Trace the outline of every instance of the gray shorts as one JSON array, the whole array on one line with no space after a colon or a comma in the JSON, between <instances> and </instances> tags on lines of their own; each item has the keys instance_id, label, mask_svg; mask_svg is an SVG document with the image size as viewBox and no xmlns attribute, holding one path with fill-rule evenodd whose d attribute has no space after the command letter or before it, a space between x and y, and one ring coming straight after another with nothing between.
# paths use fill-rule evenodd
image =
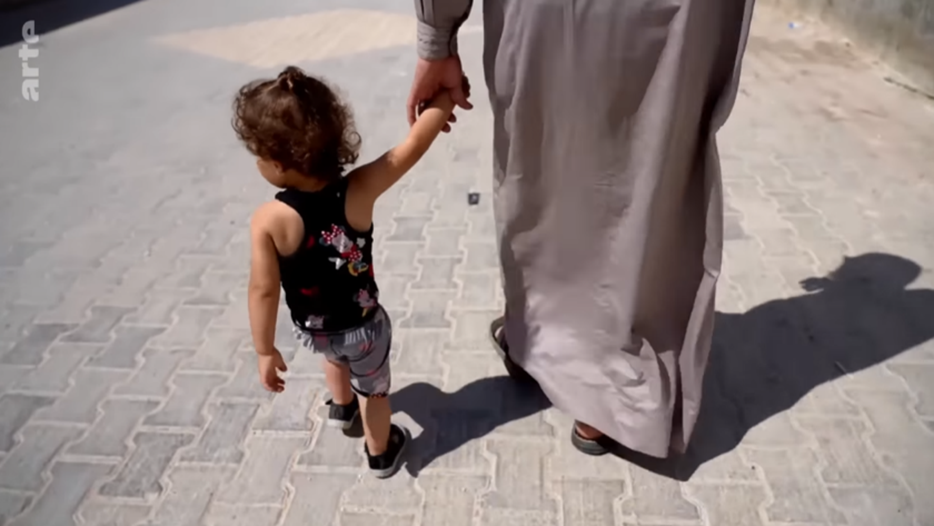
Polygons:
<instances>
[{"instance_id":1,"label":"gray shorts","mask_svg":"<svg viewBox=\"0 0 934 526\"><path fill-rule=\"evenodd\" d=\"M344 331L327 333L311 332L296 325L292 330L305 348L321 354L329 361L348 366L350 370L351 386L356 393L366 397L387 395L390 389L391 377L389 358L392 330L390 318L381 305L371 319L361 326Z\"/></svg>"}]
</instances>

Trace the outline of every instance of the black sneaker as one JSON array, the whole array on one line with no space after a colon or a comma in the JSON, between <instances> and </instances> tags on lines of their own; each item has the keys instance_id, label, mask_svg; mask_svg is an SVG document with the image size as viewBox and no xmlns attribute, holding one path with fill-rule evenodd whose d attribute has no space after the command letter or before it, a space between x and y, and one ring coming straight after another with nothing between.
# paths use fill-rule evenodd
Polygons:
<instances>
[{"instance_id":1,"label":"black sneaker","mask_svg":"<svg viewBox=\"0 0 934 526\"><path fill-rule=\"evenodd\" d=\"M395 474L399 469L402 463L403 455L407 446L411 439L411 434L406 428L392 423L390 430L389 441L387 449L383 454L376 456L371 456L366 445L365 448L370 470L376 478L383 479L388 478Z\"/></svg>"},{"instance_id":2,"label":"black sneaker","mask_svg":"<svg viewBox=\"0 0 934 526\"><path fill-rule=\"evenodd\" d=\"M330 406L329 411L327 424L329 427L338 428L346 431L351 429L360 412L359 409L359 402L355 396L352 402L346 405L339 405L330 400L326 404Z\"/></svg>"}]
</instances>

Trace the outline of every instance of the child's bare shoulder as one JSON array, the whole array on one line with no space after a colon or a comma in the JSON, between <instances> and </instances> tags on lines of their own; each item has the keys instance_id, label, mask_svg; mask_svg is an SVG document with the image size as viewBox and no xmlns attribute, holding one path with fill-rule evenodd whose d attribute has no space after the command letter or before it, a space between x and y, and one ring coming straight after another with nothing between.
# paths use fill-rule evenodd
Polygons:
<instances>
[{"instance_id":1,"label":"child's bare shoulder","mask_svg":"<svg viewBox=\"0 0 934 526\"><path fill-rule=\"evenodd\" d=\"M301 216L294 209L278 200L273 200L259 206L254 213L251 220L251 227L252 236L267 236L272 238L277 250L282 256L294 252L300 242L304 232L304 226Z\"/></svg>"}]
</instances>

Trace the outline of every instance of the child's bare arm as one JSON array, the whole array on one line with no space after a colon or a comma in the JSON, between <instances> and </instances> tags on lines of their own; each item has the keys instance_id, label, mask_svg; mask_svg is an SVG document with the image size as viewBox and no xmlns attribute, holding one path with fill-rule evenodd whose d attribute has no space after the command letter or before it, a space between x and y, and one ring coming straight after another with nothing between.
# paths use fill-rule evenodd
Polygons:
<instances>
[{"instance_id":1,"label":"child's bare arm","mask_svg":"<svg viewBox=\"0 0 934 526\"><path fill-rule=\"evenodd\" d=\"M251 221L251 265L248 296L249 313L251 329L256 352L262 356L268 356L274 353L275 330L280 293L280 277L276 247L272 231L274 223L274 210L271 203L258 208Z\"/></svg>"},{"instance_id":2,"label":"child's bare arm","mask_svg":"<svg viewBox=\"0 0 934 526\"><path fill-rule=\"evenodd\" d=\"M366 202L373 203L377 198L394 184L417 163L429 148L446 124L455 105L447 91L440 93L420 115L403 142L376 160L355 170L349 176L355 198L360 203Z\"/></svg>"}]
</instances>

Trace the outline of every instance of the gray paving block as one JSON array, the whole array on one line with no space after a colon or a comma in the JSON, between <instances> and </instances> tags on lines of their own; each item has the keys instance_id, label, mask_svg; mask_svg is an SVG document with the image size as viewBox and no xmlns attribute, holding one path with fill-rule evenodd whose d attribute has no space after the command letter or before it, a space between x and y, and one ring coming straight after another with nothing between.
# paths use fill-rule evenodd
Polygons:
<instances>
[{"instance_id":1,"label":"gray paving block","mask_svg":"<svg viewBox=\"0 0 934 526\"><path fill-rule=\"evenodd\" d=\"M146 506L133 505L108 504L96 502L87 502L81 508L79 514L83 521L82 524L86 526L134 526L144 521L150 512L150 507Z\"/></svg>"},{"instance_id":2,"label":"gray paving block","mask_svg":"<svg viewBox=\"0 0 934 526\"><path fill-rule=\"evenodd\" d=\"M417 265L421 267L419 278L411 283L411 290L457 290L458 287L454 280L454 269L461 264L462 258L458 257L434 257L430 258L420 257L416 260Z\"/></svg>"},{"instance_id":3,"label":"gray paving block","mask_svg":"<svg viewBox=\"0 0 934 526\"><path fill-rule=\"evenodd\" d=\"M475 476L421 475L418 479L418 486L424 493L424 523L443 524L453 526L472 526L474 522L474 509L480 494L489 487L490 481L487 477Z\"/></svg>"},{"instance_id":4,"label":"gray paving block","mask_svg":"<svg viewBox=\"0 0 934 526\"><path fill-rule=\"evenodd\" d=\"M160 479L178 450L192 442L195 436L189 434L166 433L137 433L133 438L134 450L113 479L100 487L99 493L103 496L137 498L147 498L161 493L163 489Z\"/></svg>"},{"instance_id":5,"label":"gray paving block","mask_svg":"<svg viewBox=\"0 0 934 526\"><path fill-rule=\"evenodd\" d=\"M0 525L4 525L8 524L16 517L26 510L32 502L33 497L22 493L16 493L0 491Z\"/></svg>"},{"instance_id":6,"label":"gray paving block","mask_svg":"<svg viewBox=\"0 0 934 526\"><path fill-rule=\"evenodd\" d=\"M99 369L80 369L74 374L72 387L52 405L38 411L35 417L36 421L90 424L96 420L98 415L98 406L108 394L114 385L127 378L128 374L124 372Z\"/></svg>"},{"instance_id":7,"label":"gray paving block","mask_svg":"<svg viewBox=\"0 0 934 526\"><path fill-rule=\"evenodd\" d=\"M37 391L51 393L62 393L68 390L72 374L80 365L100 348L75 344L58 344L51 347L48 351L48 358L40 365L14 383L14 389L22 391Z\"/></svg>"},{"instance_id":8,"label":"gray paving block","mask_svg":"<svg viewBox=\"0 0 934 526\"><path fill-rule=\"evenodd\" d=\"M496 485L494 490L484 495L483 500L485 507L553 513L557 511L555 499L549 494L544 486L543 470L544 466L542 458L550 453L553 447L551 443L514 440L492 439L485 442L486 450L495 457L495 475Z\"/></svg>"},{"instance_id":9,"label":"gray paving block","mask_svg":"<svg viewBox=\"0 0 934 526\"><path fill-rule=\"evenodd\" d=\"M243 443L251 423L260 405L252 403L238 403L220 402L209 409L211 420L196 446L187 451L182 455L181 460L189 462L201 462L239 464L243 458L244 454Z\"/></svg>"},{"instance_id":10,"label":"gray paving block","mask_svg":"<svg viewBox=\"0 0 934 526\"><path fill-rule=\"evenodd\" d=\"M38 411L54 403L55 397L20 394L5 394L0 397L0 451L8 451L14 446L14 436L32 417Z\"/></svg>"},{"instance_id":11,"label":"gray paving block","mask_svg":"<svg viewBox=\"0 0 934 526\"><path fill-rule=\"evenodd\" d=\"M243 466L234 479L229 481L216 496L216 501L222 503L252 505L277 505L284 501L286 492L284 481L298 455L308 442L308 438L267 437L253 436L246 443L247 456Z\"/></svg>"},{"instance_id":12,"label":"gray paving block","mask_svg":"<svg viewBox=\"0 0 934 526\"><path fill-rule=\"evenodd\" d=\"M260 412L252 428L259 430L280 431L305 431L310 433L314 429L315 425L311 415L315 402L320 399L328 396L322 381L294 378L289 378L284 391L275 395L272 402Z\"/></svg>"},{"instance_id":13,"label":"gray paving block","mask_svg":"<svg viewBox=\"0 0 934 526\"><path fill-rule=\"evenodd\" d=\"M25 426L21 431L22 441L5 457L0 469L0 488L13 490L37 492L44 486L42 474L52 460L66 445L81 435L81 430L77 428L42 425Z\"/></svg>"},{"instance_id":14,"label":"gray paving block","mask_svg":"<svg viewBox=\"0 0 934 526\"><path fill-rule=\"evenodd\" d=\"M73 517L81 502L89 492L94 484L110 472L111 466L95 464L58 462L52 468L51 473L52 481L38 500L29 511L10 522L8 526L24 526L51 525L72 526L76 524Z\"/></svg>"},{"instance_id":15,"label":"gray paving block","mask_svg":"<svg viewBox=\"0 0 934 526\"><path fill-rule=\"evenodd\" d=\"M204 308L200 307L182 306L175 310L175 323L169 330L152 340L151 345L163 348L197 348L202 344L207 325L214 319L223 313L223 309L216 307L210 307Z\"/></svg>"},{"instance_id":16,"label":"gray paving block","mask_svg":"<svg viewBox=\"0 0 934 526\"><path fill-rule=\"evenodd\" d=\"M142 352L143 364L125 383L116 387L113 392L115 396L129 395L134 396L162 398L170 395L169 380L173 374L179 367L182 362L194 355L195 351L183 350L177 350L147 349Z\"/></svg>"},{"instance_id":17,"label":"gray paving block","mask_svg":"<svg viewBox=\"0 0 934 526\"><path fill-rule=\"evenodd\" d=\"M109 343L113 337L111 332L126 314L134 312L134 308L101 305L90 307L90 318L86 321L73 332L63 337L63 341L78 343Z\"/></svg>"},{"instance_id":18,"label":"gray paving block","mask_svg":"<svg viewBox=\"0 0 934 526\"><path fill-rule=\"evenodd\" d=\"M51 345L55 341L62 335L72 330L75 325L63 324L36 324L27 328L25 337L19 339L13 348L0 357L0 363L15 365L38 365L43 360L43 355Z\"/></svg>"},{"instance_id":19,"label":"gray paving block","mask_svg":"<svg viewBox=\"0 0 934 526\"><path fill-rule=\"evenodd\" d=\"M181 370L186 371L214 371L233 372L236 368L237 363L234 357L241 345L250 338L249 330L225 328L210 328L205 333L204 342L195 355L183 364Z\"/></svg>"},{"instance_id":20,"label":"gray paving block","mask_svg":"<svg viewBox=\"0 0 934 526\"><path fill-rule=\"evenodd\" d=\"M157 408L159 403L151 401L116 400L107 400L102 405L103 415L91 428L83 439L73 445L66 452L70 454L77 455L123 457L128 449L127 442L139 422L144 416Z\"/></svg>"},{"instance_id":21,"label":"gray paving block","mask_svg":"<svg viewBox=\"0 0 934 526\"><path fill-rule=\"evenodd\" d=\"M354 485L358 478L356 475L332 473L324 474L293 473L290 478L291 484L295 491L292 504L286 513L283 526L329 526L333 524L339 510L342 496Z\"/></svg>"},{"instance_id":22,"label":"gray paving block","mask_svg":"<svg viewBox=\"0 0 934 526\"><path fill-rule=\"evenodd\" d=\"M136 369L143 349L151 339L163 333L166 329L157 327L142 327L122 325L116 328L114 341L108 345L104 352L90 360L87 365L91 367L100 367L130 369Z\"/></svg>"},{"instance_id":23,"label":"gray paving block","mask_svg":"<svg viewBox=\"0 0 934 526\"><path fill-rule=\"evenodd\" d=\"M171 470L167 477L170 485L163 500L154 514L153 519L144 525L149 526L166 526L199 525L209 506L214 496L225 480L229 480L236 473L233 468L213 466L181 466Z\"/></svg>"},{"instance_id":24,"label":"gray paving block","mask_svg":"<svg viewBox=\"0 0 934 526\"><path fill-rule=\"evenodd\" d=\"M144 420L145 425L155 426L202 427L206 420L202 412L205 405L212 392L227 381L226 376L197 374L179 374L175 375L172 381L174 388L171 396L161 409Z\"/></svg>"}]
</instances>

